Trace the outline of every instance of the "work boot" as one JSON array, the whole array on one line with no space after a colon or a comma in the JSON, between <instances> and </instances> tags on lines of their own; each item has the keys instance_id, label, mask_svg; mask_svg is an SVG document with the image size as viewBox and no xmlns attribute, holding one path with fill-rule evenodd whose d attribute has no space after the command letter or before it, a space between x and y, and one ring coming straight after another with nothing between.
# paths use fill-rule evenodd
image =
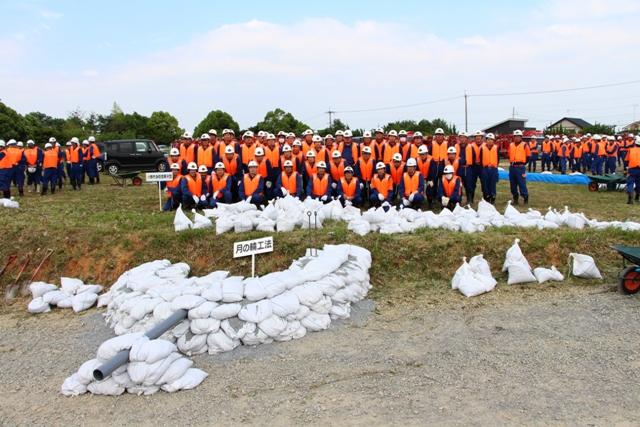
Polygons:
<instances>
[{"instance_id":1,"label":"work boot","mask_svg":"<svg viewBox=\"0 0 640 427\"><path fill-rule=\"evenodd\" d=\"M55 186L52 186L51 190L51 194L54 194L55 192Z\"/></svg>"},{"instance_id":2,"label":"work boot","mask_svg":"<svg viewBox=\"0 0 640 427\"><path fill-rule=\"evenodd\" d=\"M3 198L10 199L11 195L10 190L6 190L8 191L3 191Z\"/></svg>"},{"instance_id":3,"label":"work boot","mask_svg":"<svg viewBox=\"0 0 640 427\"><path fill-rule=\"evenodd\" d=\"M528 196L525 196L524 199L524 205L528 205Z\"/></svg>"},{"instance_id":4,"label":"work boot","mask_svg":"<svg viewBox=\"0 0 640 427\"><path fill-rule=\"evenodd\" d=\"M628 194L628 199L627 204L632 205L634 204L634 202L632 194Z\"/></svg>"},{"instance_id":5,"label":"work boot","mask_svg":"<svg viewBox=\"0 0 640 427\"><path fill-rule=\"evenodd\" d=\"M40 196L42 196L46 195L47 191L47 187L43 187L40 194L42 195Z\"/></svg>"},{"instance_id":6,"label":"work boot","mask_svg":"<svg viewBox=\"0 0 640 427\"><path fill-rule=\"evenodd\" d=\"M22 197L24 196L24 192L23 188L19 188L19 196Z\"/></svg>"},{"instance_id":7,"label":"work boot","mask_svg":"<svg viewBox=\"0 0 640 427\"><path fill-rule=\"evenodd\" d=\"M515 195L517 196L513 196L513 203L511 204L515 205L518 205L519 203L519 196Z\"/></svg>"},{"instance_id":8,"label":"work boot","mask_svg":"<svg viewBox=\"0 0 640 427\"><path fill-rule=\"evenodd\" d=\"M635 198L636 201L640 201L640 193L636 193Z\"/></svg>"}]
</instances>

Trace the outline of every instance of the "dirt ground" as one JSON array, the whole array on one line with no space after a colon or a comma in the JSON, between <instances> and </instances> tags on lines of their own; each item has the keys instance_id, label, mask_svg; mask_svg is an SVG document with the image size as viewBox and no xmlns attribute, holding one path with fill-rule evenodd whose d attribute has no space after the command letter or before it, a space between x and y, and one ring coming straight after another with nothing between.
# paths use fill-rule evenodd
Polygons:
<instances>
[{"instance_id":1,"label":"dirt ground","mask_svg":"<svg viewBox=\"0 0 640 427\"><path fill-rule=\"evenodd\" d=\"M293 342L242 348L220 356L194 356L195 365L210 375L196 390L169 394L161 392L149 397L126 395L117 398L86 395L72 399L58 394L63 380L94 354L99 344L111 335L97 309L82 315L59 311L32 317L17 305L0 314L0 425L166 425L295 424L338 425L431 424L464 425L510 424L637 425L640 414L640 297L619 295L610 287L558 287L542 291L527 289L499 292L472 299L453 297L445 302L434 302L423 296L416 304L402 305L361 303L351 320Z\"/></svg>"}]
</instances>

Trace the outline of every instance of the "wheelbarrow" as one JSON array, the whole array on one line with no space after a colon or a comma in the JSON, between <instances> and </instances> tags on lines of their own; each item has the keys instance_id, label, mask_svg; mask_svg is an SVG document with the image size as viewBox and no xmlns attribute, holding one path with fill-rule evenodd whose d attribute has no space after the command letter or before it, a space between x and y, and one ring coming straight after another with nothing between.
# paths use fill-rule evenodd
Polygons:
<instances>
[{"instance_id":1,"label":"wheelbarrow","mask_svg":"<svg viewBox=\"0 0 640 427\"><path fill-rule=\"evenodd\" d=\"M615 245L611 247L616 250L623 258L623 269L619 275L619 290L625 294L634 294L640 291L640 247L635 247L620 245ZM625 260L633 264L633 265L627 267L625 261Z\"/></svg>"},{"instance_id":2,"label":"wheelbarrow","mask_svg":"<svg viewBox=\"0 0 640 427\"><path fill-rule=\"evenodd\" d=\"M589 177L590 181L588 185L589 191L594 192L599 191L601 187L606 189L606 191L613 191L617 190L619 185L623 185L626 184L626 179L624 175L614 174L606 174L604 175L594 175Z\"/></svg>"},{"instance_id":3,"label":"wheelbarrow","mask_svg":"<svg viewBox=\"0 0 640 427\"><path fill-rule=\"evenodd\" d=\"M117 174L109 174L114 180L116 185L123 187L126 187L127 183L127 179L131 181L131 185L138 186L142 185L142 178L138 175L142 172L138 171L134 171L130 172L125 172Z\"/></svg>"}]
</instances>

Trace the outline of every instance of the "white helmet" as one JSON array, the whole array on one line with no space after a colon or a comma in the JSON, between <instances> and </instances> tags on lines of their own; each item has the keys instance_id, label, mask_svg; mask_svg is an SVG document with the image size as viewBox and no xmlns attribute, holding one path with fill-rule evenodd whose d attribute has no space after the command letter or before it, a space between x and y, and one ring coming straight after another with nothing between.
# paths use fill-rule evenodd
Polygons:
<instances>
[{"instance_id":1,"label":"white helmet","mask_svg":"<svg viewBox=\"0 0 640 427\"><path fill-rule=\"evenodd\" d=\"M609 141L615 141L615 137L613 136L608 136L607 139Z\"/></svg>"},{"instance_id":2,"label":"white helmet","mask_svg":"<svg viewBox=\"0 0 640 427\"><path fill-rule=\"evenodd\" d=\"M282 149L283 154L285 152L290 152L292 151L292 147L290 145L286 144L285 144Z\"/></svg>"},{"instance_id":3,"label":"white helmet","mask_svg":"<svg viewBox=\"0 0 640 427\"><path fill-rule=\"evenodd\" d=\"M18 147L23 147L24 145L22 141L18 141L17 144Z\"/></svg>"},{"instance_id":4,"label":"white helmet","mask_svg":"<svg viewBox=\"0 0 640 427\"><path fill-rule=\"evenodd\" d=\"M376 170L385 169L386 169L386 165L382 162L378 162L376 165Z\"/></svg>"},{"instance_id":5,"label":"white helmet","mask_svg":"<svg viewBox=\"0 0 640 427\"><path fill-rule=\"evenodd\" d=\"M264 149L261 147L257 147L255 150L254 155L257 156L264 156Z\"/></svg>"},{"instance_id":6,"label":"white helmet","mask_svg":"<svg viewBox=\"0 0 640 427\"><path fill-rule=\"evenodd\" d=\"M344 170L344 174L349 173L353 174L354 172L353 168L351 166L347 166Z\"/></svg>"},{"instance_id":7,"label":"white helmet","mask_svg":"<svg viewBox=\"0 0 640 427\"><path fill-rule=\"evenodd\" d=\"M308 135L313 135L313 131L311 129L307 129L301 134L305 136Z\"/></svg>"},{"instance_id":8,"label":"white helmet","mask_svg":"<svg viewBox=\"0 0 640 427\"><path fill-rule=\"evenodd\" d=\"M95 137L93 136L89 136L88 139L89 142L95 142Z\"/></svg>"},{"instance_id":9,"label":"white helmet","mask_svg":"<svg viewBox=\"0 0 640 427\"><path fill-rule=\"evenodd\" d=\"M406 166L409 167L413 167L417 166L417 163L415 159L413 158L409 158L407 161Z\"/></svg>"},{"instance_id":10,"label":"white helmet","mask_svg":"<svg viewBox=\"0 0 640 427\"><path fill-rule=\"evenodd\" d=\"M7 143L7 145L14 145L16 144L16 140L14 139L10 139Z\"/></svg>"},{"instance_id":11,"label":"white helmet","mask_svg":"<svg viewBox=\"0 0 640 427\"><path fill-rule=\"evenodd\" d=\"M469 136L466 134L468 133L464 131L460 131L458 134L458 136L462 136L460 137L465 136L463 137Z\"/></svg>"},{"instance_id":12,"label":"white helmet","mask_svg":"<svg viewBox=\"0 0 640 427\"><path fill-rule=\"evenodd\" d=\"M346 131L345 129L343 136L349 138L347 137L352 137L353 135L351 130L347 129Z\"/></svg>"},{"instance_id":13,"label":"white helmet","mask_svg":"<svg viewBox=\"0 0 640 427\"><path fill-rule=\"evenodd\" d=\"M375 129L375 133L380 133L384 134L384 129L380 127Z\"/></svg>"},{"instance_id":14,"label":"white helmet","mask_svg":"<svg viewBox=\"0 0 640 427\"><path fill-rule=\"evenodd\" d=\"M243 133L242 138L252 138L254 137L254 133L253 132L248 130ZM227 133L229 132L224 132Z\"/></svg>"},{"instance_id":15,"label":"white helmet","mask_svg":"<svg viewBox=\"0 0 640 427\"><path fill-rule=\"evenodd\" d=\"M520 130L515 130L513 133L514 136L522 136L523 134L524 133Z\"/></svg>"},{"instance_id":16,"label":"white helmet","mask_svg":"<svg viewBox=\"0 0 640 427\"><path fill-rule=\"evenodd\" d=\"M284 167L293 167L293 162L290 160L286 160L284 163Z\"/></svg>"},{"instance_id":17,"label":"white helmet","mask_svg":"<svg viewBox=\"0 0 640 427\"><path fill-rule=\"evenodd\" d=\"M332 158L337 159L335 158L340 158L341 156L341 155L340 151L336 150L332 152Z\"/></svg>"},{"instance_id":18,"label":"white helmet","mask_svg":"<svg viewBox=\"0 0 640 427\"><path fill-rule=\"evenodd\" d=\"M600 140L602 139L600 135L598 134L594 134L592 138L592 139L596 140Z\"/></svg>"},{"instance_id":19,"label":"white helmet","mask_svg":"<svg viewBox=\"0 0 640 427\"><path fill-rule=\"evenodd\" d=\"M207 133L205 133L201 135L200 140L209 140L210 138L209 134Z\"/></svg>"},{"instance_id":20,"label":"white helmet","mask_svg":"<svg viewBox=\"0 0 640 427\"><path fill-rule=\"evenodd\" d=\"M428 154L428 149L426 145L420 145L418 148L418 154Z\"/></svg>"},{"instance_id":21,"label":"white helmet","mask_svg":"<svg viewBox=\"0 0 640 427\"><path fill-rule=\"evenodd\" d=\"M364 131L363 134L363 138L371 138L372 136L371 132L369 131Z\"/></svg>"},{"instance_id":22,"label":"white helmet","mask_svg":"<svg viewBox=\"0 0 640 427\"><path fill-rule=\"evenodd\" d=\"M71 146L74 144L70 141L67 141L65 145L67 146Z\"/></svg>"},{"instance_id":23,"label":"white helmet","mask_svg":"<svg viewBox=\"0 0 640 427\"><path fill-rule=\"evenodd\" d=\"M87 140L83 140L82 143L82 145L89 145L89 141Z\"/></svg>"},{"instance_id":24,"label":"white helmet","mask_svg":"<svg viewBox=\"0 0 640 427\"><path fill-rule=\"evenodd\" d=\"M214 169L225 169L225 166L223 162L217 162L215 165Z\"/></svg>"},{"instance_id":25,"label":"white helmet","mask_svg":"<svg viewBox=\"0 0 640 427\"><path fill-rule=\"evenodd\" d=\"M456 147L452 146L448 148L447 151L448 154L457 154L457 152Z\"/></svg>"},{"instance_id":26,"label":"white helmet","mask_svg":"<svg viewBox=\"0 0 640 427\"><path fill-rule=\"evenodd\" d=\"M234 154L234 147L230 145L227 145L224 150L225 154Z\"/></svg>"},{"instance_id":27,"label":"white helmet","mask_svg":"<svg viewBox=\"0 0 640 427\"><path fill-rule=\"evenodd\" d=\"M210 135L216 135L217 137L217 131L214 129L210 129L207 133Z\"/></svg>"},{"instance_id":28,"label":"white helmet","mask_svg":"<svg viewBox=\"0 0 640 427\"><path fill-rule=\"evenodd\" d=\"M71 140L71 142L75 144L79 144L79 139L76 137L72 137Z\"/></svg>"},{"instance_id":29,"label":"white helmet","mask_svg":"<svg viewBox=\"0 0 640 427\"><path fill-rule=\"evenodd\" d=\"M188 132L184 132L184 134L182 136L183 139L192 139L192 137L191 133L187 131Z\"/></svg>"},{"instance_id":30,"label":"white helmet","mask_svg":"<svg viewBox=\"0 0 640 427\"><path fill-rule=\"evenodd\" d=\"M257 137L266 137L267 134L269 134L265 131L261 130L256 133ZM248 131L252 136L253 134L253 132L249 131ZM245 133L247 133L246 131Z\"/></svg>"},{"instance_id":31,"label":"white helmet","mask_svg":"<svg viewBox=\"0 0 640 427\"><path fill-rule=\"evenodd\" d=\"M331 140L335 139L333 135L329 134L327 134L324 138L325 141L329 139L333 139Z\"/></svg>"},{"instance_id":32,"label":"white helmet","mask_svg":"<svg viewBox=\"0 0 640 427\"><path fill-rule=\"evenodd\" d=\"M268 135L267 133L266 139L269 140L275 140L276 138L274 134L269 133Z\"/></svg>"},{"instance_id":33,"label":"white helmet","mask_svg":"<svg viewBox=\"0 0 640 427\"><path fill-rule=\"evenodd\" d=\"M180 153L179 149L174 147L170 151L170 156L179 156L180 154Z\"/></svg>"},{"instance_id":34,"label":"white helmet","mask_svg":"<svg viewBox=\"0 0 640 427\"><path fill-rule=\"evenodd\" d=\"M372 152L372 150L370 146L365 146L362 148L362 152L365 153L371 154Z\"/></svg>"},{"instance_id":35,"label":"white helmet","mask_svg":"<svg viewBox=\"0 0 640 427\"><path fill-rule=\"evenodd\" d=\"M398 136L407 136L407 131L405 130L401 130L398 132Z\"/></svg>"},{"instance_id":36,"label":"white helmet","mask_svg":"<svg viewBox=\"0 0 640 427\"><path fill-rule=\"evenodd\" d=\"M295 139L293 142L293 146L297 146L301 147L302 145L301 141L299 139Z\"/></svg>"},{"instance_id":37,"label":"white helmet","mask_svg":"<svg viewBox=\"0 0 640 427\"><path fill-rule=\"evenodd\" d=\"M306 157L310 157L315 158L315 156L316 156L314 151L313 150L309 150L306 155Z\"/></svg>"},{"instance_id":38,"label":"white helmet","mask_svg":"<svg viewBox=\"0 0 640 427\"><path fill-rule=\"evenodd\" d=\"M181 168L179 164L177 163L172 163L170 167L171 170L180 170Z\"/></svg>"},{"instance_id":39,"label":"white helmet","mask_svg":"<svg viewBox=\"0 0 640 427\"><path fill-rule=\"evenodd\" d=\"M56 138L54 137L50 137L49 140L50 143L54 143L57 142Z\"/></svg>"},{"instance_id":40,"label":"white helmet","mask_svg":"<svg viewBox=\"0 0 640 427\"><path fill-rule=\"evenodd\" d=\"M32 140L28 140L26 144L29 145L35 145L34 141Z\"/></svg>"},{"instance_id":41,"label":"white helmet","mask_svg":"<svg viewBox=\"0 0 640 427\"><path fill-rule=\"evenodd\" d=\"M483 136L485 135L483 131L477 130L479 131L476 131L474 135L477 136Z\"/></svg>"},{"instance_id":42,"label":"white helmet","mask_svg":"<svg viewBox=\"0 0 640 427\"><path fill-rule=\"evenodd\" d=\"M5 147L6 145L5 141L4 140L0 140L0 147Z\"/></svg>"},{"instance_id":43,"label":"white helmet","mask_svg":"<svg viewBox=\"0 0 640 427\"><path fill-rule=\"evenodd\" d=\"M258 167L258 163L254 160L251 160L248 164L248 166L249 168L254 167Z\"/></svg>"},{"instance_id":44,"label":"white helmet","mask_svg":"<svg viewBox=\"0 0 640 427\"><path fill-rule=\"evenodd\" d=\"M635 145L640 146L640 135L638 136L636 136L635 139Z\"/></svg>"},{"instance_id":45,"label":"white helmet","mask_svg":"<svg viewBox=\"0 0 640 427\"><path fill-rule=\"evenodd\" d=\"M45 149L52 148L53 148L52 144L50 143L46 143L44 147Z\"/></svg>"},{"instance_id":46,"label":"white helmet","mask_svg":"<svg viewBox=\"0 0 640 427\"><path fill-rule=\"evenodd\" d=\"M344 136L344 131L342 130L337 130L336 132L336 136Z\"/></svg>"},{"instance_id":47,"label":"white helmet","mask_svg":"<svg viewBox=\"0 0 640 427\"><path fill-rule=\"evenodd\" d=\"M492 133L487 133L486 136L487 139L494 140L495 138L494 134Z\"/></svg>"},{"instance_id":48,"label":"white helmet","mask_svg":"<svg viewBox=\"0 0 640 427\"><path fill-rule=\"evenodd\" d=\"M316 166L318 168L322 168L326 169L326 163L323 161L319 161Z\"/></svg>"},{"instance_id":49,"label":"white helmet","mask_svg":"<svg viewBox=\"0 0 640 427\"><path fill-rule=\"evenodd\" d=\"M188 165L187 169L197 171L198 169L198 167L196 163L194 162L190 162Z\"/></svg>"},{"instance_id":50,"label":"white helmet","mask_svg":"<svg viewBox=\"0 0 640 427\"><path fill-rule=\"evenodd\" d=\"M208 171L207 166L203 164L198 167L198 172L203 173L207 173Z\"/></svg>"},{"instance_id":51,"label":"white helmet","mask_svg":"<svg viewBox=\"0 0 640 427\"><path fill-rule=\"evenodd\" d=\"M402 155L399 153L395 153L392 158L393 161L402 161Z\"/></svg>"},{"instance_id":52,"label":"white helmet","mask_svg":"<svg viewBox=\"0 0 640 427\"><path fill-rule=\"evenodd\" d=\"M388 136L397 136L398 134L396 130L391 130L388 132Z\"/></svg>"},{"instance_id":53,"label":"white helmet","mask_svg":"<svg viewBox=\"0 0 640 427\"><path fill-rule=\"evenodd\" d=\"M452 165L446 165L444 169L443 174L447 175L448 174L452 174L454 173L454 169Z\"/></svg>"},{"instance_id":54,"label":"white helmet","mask_svg":"<svg viewBox=\"0 0 640 427\"><path fill-rule=\"evenodd\" d=\"M323 142L323 138L319 135L313 135L312 140L312 142Z\"/></svg>"},{"instance_id":55,"label":"white helmet","mask_svg":"<svg viewBox=\"0 0 640 427\"><path fill-rule=\"evenodd\" d=\"M440 134L444 134L444 130L442 128L438 128L435 130L435 134L437 135Z\"/></svg>"},{"instance_id":56,"label":"white helmet","mask_svg":"<svg viewBox=\"0 0 640 427\"><path fill-rule=\"evenodd\" d=\"M419 137L423 137L423 134L419 131L417 131L413 133L413 136L414 138Z\"/></svg>"}]
</instances>

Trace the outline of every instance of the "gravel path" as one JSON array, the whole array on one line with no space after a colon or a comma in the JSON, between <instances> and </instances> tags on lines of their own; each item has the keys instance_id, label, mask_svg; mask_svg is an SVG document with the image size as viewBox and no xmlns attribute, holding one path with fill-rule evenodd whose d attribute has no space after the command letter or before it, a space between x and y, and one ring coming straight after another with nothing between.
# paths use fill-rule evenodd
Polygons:
<instances>
[{"instance_id":1,"label":"gravel path","mask_svg":"<svg viewBox=\"0 0 640 427\"><path fill-rule=\"evenodd\" d=\"M115 398L87 395L69 399L58 394L62 380L93 355L101 342L112 335L95 309L82 316L60 311L38 316L28 316L19 306L0 313L0 425L110 425L313 424L331 425L430 424L464 425L475 424L637 424L640 417L640 297L624 297L607 288L574 288L547 292L511 291L468 300L456 297L445 303L384 306L370 314L371 307L363 303L354 318L325 332L311 334L298 341L240 349L222 356L194 356L195 365L211 374L196 390L171 394L160 392L150 398L127 395Z\"/></svg>"}]
</instances>

